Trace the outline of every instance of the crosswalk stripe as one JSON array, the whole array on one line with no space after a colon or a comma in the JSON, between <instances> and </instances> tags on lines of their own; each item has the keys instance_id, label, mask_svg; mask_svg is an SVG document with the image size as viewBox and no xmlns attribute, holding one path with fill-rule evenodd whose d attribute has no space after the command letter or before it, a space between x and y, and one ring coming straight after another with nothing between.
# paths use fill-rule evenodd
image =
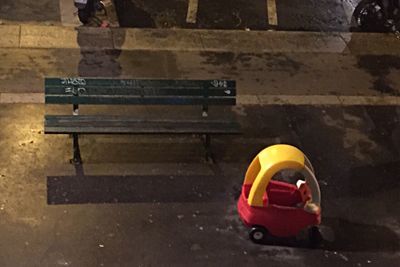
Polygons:
<instances>
[{"instance_id":1,"label":"crosswalk stripe","mask_svg":"<svg viewBox=\"0 0 400 267\"><path fill-rule=\"evenodd\" d=\"M268 24L270 25L274 25L274 26L278 25L277 13L276 4L276 0L266 0L267 2L267 6Z\"/></svg>"},{"instance_id":2,"label":"crosswalk stripe","mask_svg":"<svg viewBox=\"0 0 400 267\"><path fill-rule=\"evenodd\" d=\"M187 23L196 23L197 19L198 5L198 0L189 0L188 7L187 15L186 20Z\"/></svg>"}]
</instances>

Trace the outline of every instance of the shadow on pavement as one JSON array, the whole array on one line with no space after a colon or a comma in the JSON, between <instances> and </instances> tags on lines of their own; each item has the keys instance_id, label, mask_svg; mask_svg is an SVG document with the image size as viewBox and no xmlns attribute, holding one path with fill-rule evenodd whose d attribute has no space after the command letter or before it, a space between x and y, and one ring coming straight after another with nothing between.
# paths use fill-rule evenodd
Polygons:
<instances>
[{"instance_id":1,"label":"shadow on pavement","mask_svg":"<svg viewBox=\"0 0 400 267\"><path fill-rule=\"evenodd\" d=\"M339 218L323 218L323 224L333 230L335 236L333 241L322 241L321 248L328 250L335 251L381 251L394 252L400 250L400 241L396 233L387 227L379 225L374 225L355 223Z\"/></svg>"},{"instance_id":2,"label":"shadow on pavement","mask_svg":"<svg viewBox=\"0 0 400 267\"><path fill-rule=\"evenodd\" d=\"M196 202L207 202L220 201L226 196L226 189L224 185L224 177L220 175L197 175L193 176L189 175L183 176L161 175L101 175L93 176L84 174L82 165L76 165L76 176L51 176L47 177L47 192L48 204L52 205L63 204L113 203L166 203L177 202L181 203Z\"/></svg>"},{"instance_id":3,"label":"shadow on pavement","mask_svg":"<svg viewBox=\"0 0 400 267\"><path fill-rule=\"evenodd\" d=\"M129 0L122 0L120 1L115 1L116 12L118 13L119 24L123 27L131 27L150 28L155 28L155 23L153 19L150 14L136 5L136 4Z\"/></svg>"},{"instance_id":4,"label":"shadow on pavement","mask_svg":"<svg viewBox=\"0 0 400 267\"><path fill-rule=\"evenodd\" d=\"M122 51L118 49L109 49L115 45L118 47L124 43L125 39L125 30L118 31L118 38L114 38L115 44L112 44L113 40L111 37L112 32L107 29L95 28L81 27L77 28L78 35L77 37L77 41L81 49L81 58L79 63L77 72L79 77L120 77L122 70L119 60Z\"/></svg>"},{"instance_id":5,"label":"shadow on pavement","mask_svg":"<svg viewBox=\"0 0 400 267\"><path fill-rule=\"evenodd\" d=\"M393 81L390 79L390 75L393 70L400 70L400 60L399 56L393 55L360 55L357 57L358 63L358 67L366 71L374 77L373 86L371 89L381 93L386 93L392 95L399 95L399 90L393 85Z\"/></svg>"},{"instance_id":6,"label":"shadow on pavement","mask_svg":"<svg viewBox=\"0 0 400 267\"><path fill-rule=\"evenodd\" d=\"M350 184L351 195L357 196L368 197L372 196L375 194L384 192L395 188L400 186L400 180L398 179L399 171L400 161L393 162L382 164L370 165L354 168L351 175Z\"/></svg>"}]
</instances>

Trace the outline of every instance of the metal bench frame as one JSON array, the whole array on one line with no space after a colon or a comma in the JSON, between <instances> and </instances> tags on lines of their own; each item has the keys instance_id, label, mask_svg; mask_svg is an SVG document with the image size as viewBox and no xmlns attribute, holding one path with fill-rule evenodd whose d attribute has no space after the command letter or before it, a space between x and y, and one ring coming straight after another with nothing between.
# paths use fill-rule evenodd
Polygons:
<instances>
[{"instance_id":1,"label":"metal bench frame","mask_svg":"<svg viewBox=\"0 0 400 267\"><path fill-rule=\"evenodd\" d=\"M45 115L45 134L71 134L73 139L73 158L71 162L75 164L82 164L82 159L79 146L79 134L198 134L204 137L203 141L206 160L213 162L210 146L211 142L210 134L240 134L240 126L235 120L208 121L207 119L210 105L236 105L236 86L235 81L227 80L160 80L138 79L115 79L93 78L45 78L45 104L73 104L72 116L68 115ZM79 108L81 104L104 105L197 105L202 106L202 121L156 121L149 120L145 121L136 120L132 117L116 116L108 116L109 120L102 121L100 126L94 127L85 127L85 119L92 120L96 118L103 118L107 116L95 115L87 116L79 114ZM150 130L140 128L145 123L158 123L176 126L192 123L193 128L172 129L168 127ZM135 130L131 128L122 129L112 125L115 121L136 126Z\"/></svg>"}]
</instances>

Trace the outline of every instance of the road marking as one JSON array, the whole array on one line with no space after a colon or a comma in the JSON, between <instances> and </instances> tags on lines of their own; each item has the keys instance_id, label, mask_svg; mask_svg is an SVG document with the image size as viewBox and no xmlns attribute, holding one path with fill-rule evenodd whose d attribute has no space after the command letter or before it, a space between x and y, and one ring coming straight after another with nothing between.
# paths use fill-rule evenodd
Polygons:
<instances>
[{"instance_id":1,"label":"road marking","mask_svg":"<svg viewBox=\"0 0 400 267\"><path fill-rule=\"evenodd\" d=\"M268 24L270 25L274 25L274 26L278 25L277 11L276 6L276 0L266 0L267 2L267 8Z\"/></svg>"},{"instance_id":2,"label":"road marking","mask_svg":"<svg viewBox=\"0 0 400 267\"><path fill-rule=\"evenodd\" d=\"M198 0L189 0L188 7L187 15L186 20L187 23L196 23L197 18L198 6Z\"/></svg>"}]
</instances>

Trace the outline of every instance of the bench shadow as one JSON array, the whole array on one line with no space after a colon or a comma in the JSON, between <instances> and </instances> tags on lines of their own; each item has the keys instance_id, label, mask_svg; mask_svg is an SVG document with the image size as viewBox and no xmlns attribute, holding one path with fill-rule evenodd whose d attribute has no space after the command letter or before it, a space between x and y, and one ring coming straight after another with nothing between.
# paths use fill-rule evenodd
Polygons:
<instances>
[{"instance_id":1,"label":"bench shadow","mask_svg":"<svg viewBox=\"0 0 400 267\"><path fill-rule=\"evenodd\" d=\"M72 204L94 204L117 203L172 203L209 202L220 201L225 198L226 193L226 188L224 185L224 179L218 175L175 176L169 175L85 175L83 169L83 165L76 165L76 175L68 176L47 176L47 201L49 205Z\"/></svg>"}]
</instances>

